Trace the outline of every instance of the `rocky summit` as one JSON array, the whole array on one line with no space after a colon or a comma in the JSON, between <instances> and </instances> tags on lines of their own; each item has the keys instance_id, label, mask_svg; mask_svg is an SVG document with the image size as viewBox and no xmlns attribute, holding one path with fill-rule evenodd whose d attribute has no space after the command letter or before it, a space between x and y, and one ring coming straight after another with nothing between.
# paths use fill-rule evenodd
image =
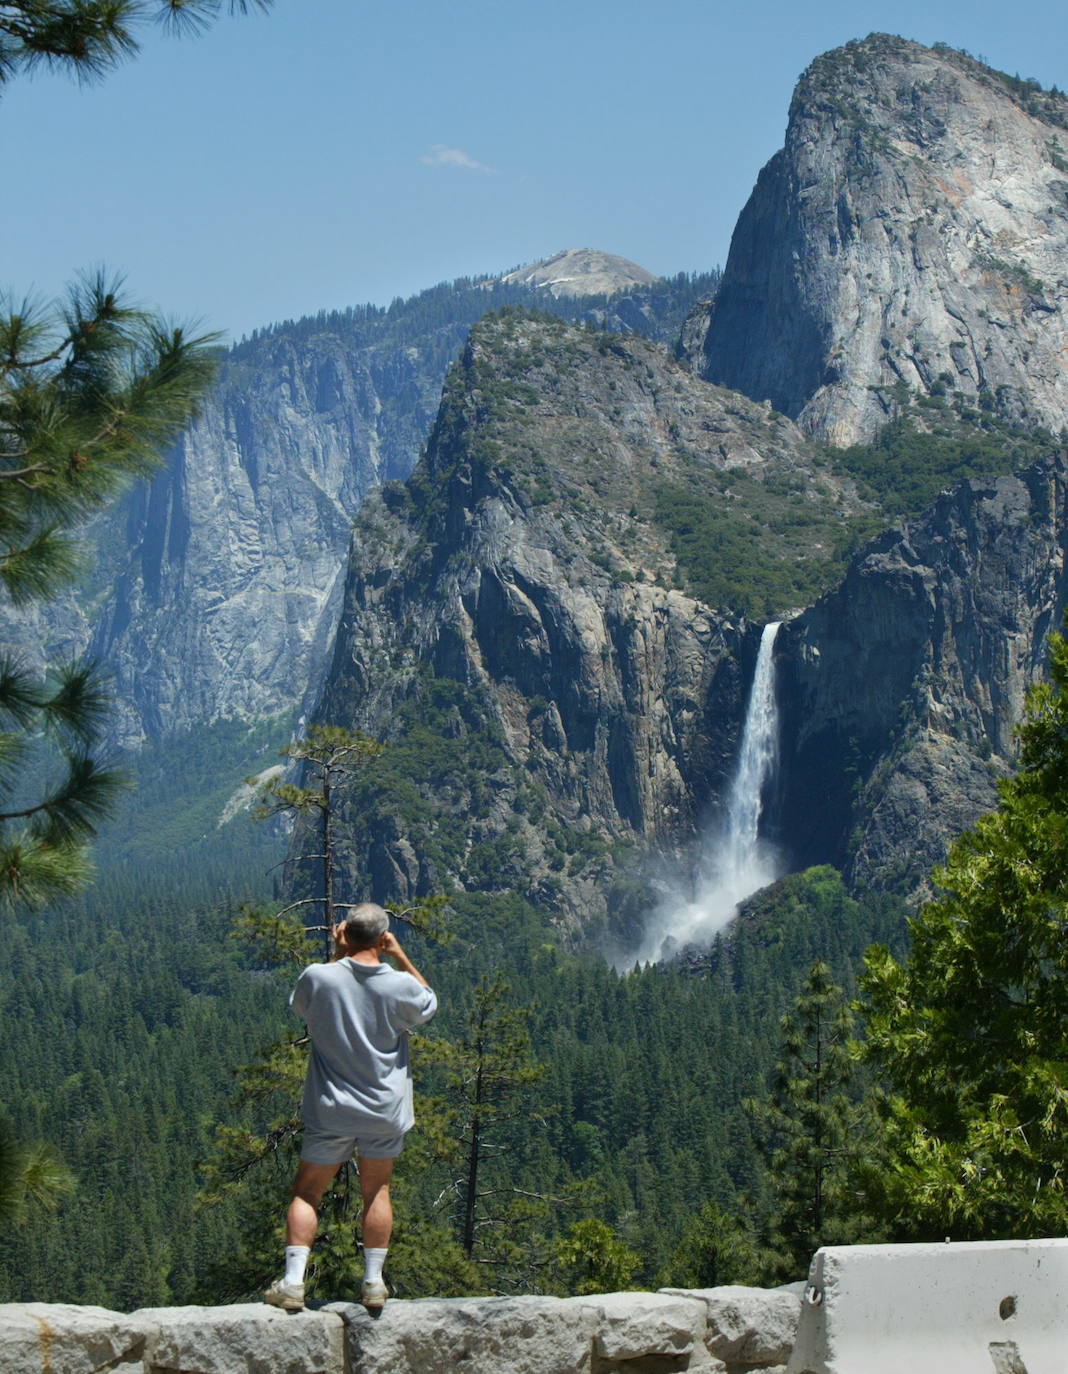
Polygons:
<instances>
[{"instance_id":1,"label":"rocky summit","mask_svg":"<svg viewBox=\"0 0 1068 1374\"><path fill-rule=\"evenodd\" d=\"M501 282L534 286L554 297L608 295L634 287L650 285L657 280L654 274L625 258L589 249L565 250L539 262L514 270L501 278Z\"/></svg>"},{"instance_id":2,"label":"rocky summit","mask_svg":"<svg viewBox=\"0 0 1068 1374\"><path fill-rule=\"evenodd\" d=\"M790 109L785 145L764 168L736 227L721 289L713 306L698 308L687 327L685 348L703 377L771 404L797 420L805 430L840 446L871 437L892 411L894 390L956 389L986 398L1008 417L1061 431L1068 407L1068 97L995 71L964 54L878 34L818 57L801 78Z\"/></svg>"}]
</instances>

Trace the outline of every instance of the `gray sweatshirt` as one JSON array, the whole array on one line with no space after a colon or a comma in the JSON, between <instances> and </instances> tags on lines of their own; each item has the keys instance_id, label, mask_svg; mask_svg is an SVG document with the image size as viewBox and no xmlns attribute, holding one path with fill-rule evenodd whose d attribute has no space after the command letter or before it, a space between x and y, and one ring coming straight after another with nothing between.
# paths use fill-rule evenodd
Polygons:
<instances>
[{"instance_id":1,"label":"gray sweatshirt","mask_svg":"<svg viewBox=\"0 0 1068 1374\"><path fill-rule=\"evenodd\" d=\"M300 1115L306 1125L332 1134L379 1137L408 1131L414 1122L407 1032L429 1020L438 1007L435 994L411 975L384 964L370 965L343 958L333 963L312 965L303 971L291 996L290 1005L308 1026L312 1045Z\"/></svg>"}]
</instances>

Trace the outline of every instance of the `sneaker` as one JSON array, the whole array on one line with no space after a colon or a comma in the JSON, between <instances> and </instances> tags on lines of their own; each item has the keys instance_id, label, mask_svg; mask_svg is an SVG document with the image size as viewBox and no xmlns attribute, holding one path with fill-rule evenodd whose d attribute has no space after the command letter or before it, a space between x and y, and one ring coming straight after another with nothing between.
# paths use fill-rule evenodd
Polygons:
<instances>
[{"instance_id":1,"label":"sneaker","mask_svg":"<svg viewBox=\"0 0 1068 1374\"><path fill-rule=\"evenodd\" d=\"M305 1288L304 1284L289 1284L282 1278L272 1283L263 1296L265 1302L289 1312L301 1311L304 1307L304 1300Z\"/></svg>"},{"instance_id":2,"label":"sneaker","mask_svg":"<svg viewBox=\"0 0 1068 1374\"><path fill-rule=\"evenodd\" d=\"M381 1310L389 1296L389 1290L382 1280L365 1280L362 1285L361 1302L370 1311Z\"/></svg>"}]
</instances>

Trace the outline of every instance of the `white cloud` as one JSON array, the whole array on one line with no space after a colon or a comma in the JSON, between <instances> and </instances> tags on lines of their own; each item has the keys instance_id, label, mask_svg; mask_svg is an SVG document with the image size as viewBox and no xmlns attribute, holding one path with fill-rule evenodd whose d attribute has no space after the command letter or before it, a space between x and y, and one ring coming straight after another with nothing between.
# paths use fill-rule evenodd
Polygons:
<instances>
[{"instance_id":1,"label":"white cloud","mask_svg":"<svg viewBox=\"0 0 1068 1374\"><path fill-rule=\"evenodd\" d=\"M424 165L456 167L466 171L491 175L496 174L496 169L481 163L469 156L466 152L435 143L428 151L419 158Z\"/></svg>"}]
</instances>

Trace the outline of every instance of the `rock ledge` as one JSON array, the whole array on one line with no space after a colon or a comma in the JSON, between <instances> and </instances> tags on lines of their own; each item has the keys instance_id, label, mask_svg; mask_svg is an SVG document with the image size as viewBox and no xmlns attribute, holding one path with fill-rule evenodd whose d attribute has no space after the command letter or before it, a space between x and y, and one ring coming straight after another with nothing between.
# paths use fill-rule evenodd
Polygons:
<instances>
[{"instance_id":1,"label":"rock ledge","mask_svg":"<svg viewBox=\"0 0 1068 1374\"><path fill-rule=\"evenodd\" d=\"M36 1303L0 1305L0 1368L7 1374L295 1374L452 1374L470 1369L487 1374L670 1374L680 1370L704 1374L781 1374L796 1332L802 1302L794 1289L731 1288L618 1293L569 1298L529 1297L393 1300L376 1319L357 1304L337 1303L291 1316L261 1304L143 1309L128 1316L96 1307Z\"/></svg>"}]
</instances>

